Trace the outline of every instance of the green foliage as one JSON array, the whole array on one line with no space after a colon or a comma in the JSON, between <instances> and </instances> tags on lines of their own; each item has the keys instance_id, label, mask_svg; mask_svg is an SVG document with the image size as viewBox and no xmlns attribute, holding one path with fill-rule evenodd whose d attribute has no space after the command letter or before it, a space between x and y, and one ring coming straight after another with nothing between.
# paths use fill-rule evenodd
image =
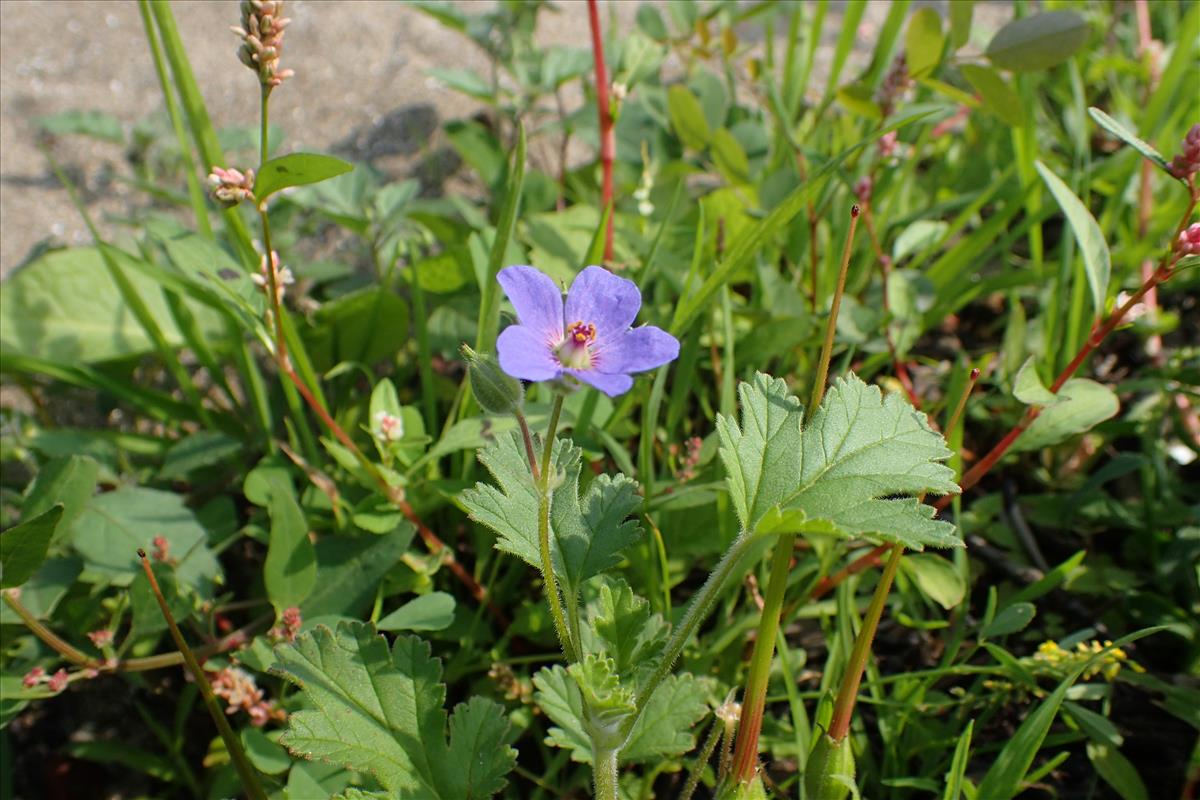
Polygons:
<instances>
[{"instance_id":1,"label":"green foliage","mask_svg":"<svg viewBox=\"0 0 1200 800\"><path fill-rule=\"evenodd\" d=\"M96 582L125 586L142 573L137 554L139 547L149 553L155 551L154 538L162 536L167 546L167 556L172 561L177 581L201 597L210 597L223 572L207 542L207 533L179 495L149 488L131 487L100 494L90 499L77 519L71 544L84 559L85 570Z\"/></svg>"},{"instance_id":2,"label":"green foliage","mask_svg":"<svg viewBox=\"0 0 1200 800\"><path fill-rule=\"evenodd\" d=\"M1108 247L1098 224L1087 208L1061 179L1038 160L1035 166L1063 211L1082 253L1088 285L1091 291L1094 313L1098 317L1104 313L1111 270L1111 259Z\"/></svg>"},{"instance_id":3,"label":"green foliage","mask_svg":"<svg viewBox=\"0 0 1200 800\"><path fill-rule=\"evenodd\" d=\"M309 595L316 581L317 569L314 547L308 535L308 527L289 480L276 472L267 476L268 492L267 504L271 520L270 540L263 568L263 578L268 597L278 610L299 605Z\"/></svg>"},{"instance_id":4,"label":"green foliage","mask_svg":"<svg viewBox=\"0 0 1200 800\"><path fill-rule=\"evenodd\" d=\"M92 247L47 252L6 279L0 296L0 339L6 358L20 354L63 364L89 364L144 354L153 349L153 339L130 312L117 285L105 267L99 251ZM128 277L134 291L143 298L151 316L170 344L179 345L184 338L162 293L153 279L133 270ZM192 313L200 329L215 334L218 329L214 314L193 306ZM134 258L123 254L115 256L124 266L135 266Z\"/></svg>"},{"instance_id":5,"label":"green foliage","mask_svg":"<svg viewBox=\"0 0 1200 800\"><path fill-rule=\"evenodd\" d=\"M275 671L298 686L313 707L292 714L282 743L294 753L370 772L388 791L440 800L462 800L491 797L504 786L515 759L509 724L497 704L479 696L457 706L447 719L440 663L430 655L429 645L414 637L398 637L391 649L369 624L341 623L335 631L321 625L292 644L277 647Z\"/></svg>"},{"instance_id":6,"label":"green foliage","mask_svg":"<svg viewBox=\"0 0 1200 800\"><path fill-rule=\"evenodd\" d=\"M907 65L911 75L919 78L931 72L939 63L946 40L942 27L941 18L934 8L922 8L911 16L905 36L905 49Z\"/></svg>"},{"instance_id":7,"label":"green foliage","mask_svg":"<svg viewBox=\"0 0 1200 800\"><path fill-rule=\"evenodd\" d=\"M273 194L283 189L295 186L317 183L351 171L354 166L333 156L309 153L292 153L287 155L272 159L264 163L256 175L254 189L255 197L260 204Z\"/></svg>"},{"instance_id":8,"label":"green foliage","mask_svg":"<svg viewBox=\"0 0 1200 800\"><path fill-rule=\"evenodd\" d=\"M940 463L951 455L940 436L931 430L924 416L895 394L884 397L877 387L869 387L854 375L836 382L802 433L800 401L788 394L785 382L759 373L752 383L739 386L742 411L742 425L723 415L718 418L722 457L729 475L730 492L744 529L764 533L837 533L843 535L868 534L915 549L962 546L953 525L932 519L934 510L915 499L893 496L957 492L952 471Z\"/></svg>"},{"instance_id":9,"label":"green foliage","mask_svg":"<svg viewBox=\"0 0 1200 800\"><path fill-rule=\"evenodd\" d=\"M1095 791L1134 800L1180 793L1200 696L1186 679L1200 655L1194 425L1197 379L1188 311L1198 283L1188 257L1091 351L1075 357L1155 267L1170 263L1176 227L1196 222L1187 183L1167 174L1198 111L1193 78L1200 51L1200 6L1162 2L1145 7L1162 52L1146 53L1139 15L1075 0L1007 13L963 0L933 10L914 3L732 3L688 0L599 15L615 123L614 204L601 209L600 126L585 4L419 2L386 10L347 7L348 20L443 27L464 56L426 71L457 97L453 119L402 99L374 124L315 143L356 162L297 152L284 111L304 95L303 39L289 40L280 62L299 74L272 91L272 119L254 120L260 87L229 53L231 95L197 82L169 4L140 2L164 113L70 111L30 121L61 177L99 238L91 247L38 244L0 289L0 626L0 760L25 752L103 765L107 793L222 797L250 791L223 739L188 744L204 713L196 685L137 673L178 659L135 550L145 548L167 604L214 677L255 683L224 715L269 797L583 797L606 780L588 766L597 747L623 797L784 796L819 772L820 743L867 596L878 585L874 543L954 548L901 558L859 694L870 702L844 742L859 764L855 781L825 787L866 797L1010 798L1036 784L1067 796L1070 776L1094 774ZM532 264L566 287L584 264L601 263L640 287L639 323L667 328L681 341L680 359L617 399L584 388L566 396L553 453L550 547L575 659L558 663L539 550L537 491L512 406L519 400L539 454L556 388L487 375L504 395L474 402L460 345L497 371L496 336L514 317L494 274L508 264ZM768 781L721 785L722 698L740 699L752 641L772 641L758 756ZM820 409L801 409L813 383L844 241L850 264L832 348L830 388ZM256 170L258 197L232 209L206 198L202 177L216 163ZM291 273L280 316L289 361L279 363L274 315L256 278L267 237ZM980 481L957 479L1035 415ZM576 46L544 46L547 15L579 32ZM1099 654L1106 640L1150 624L1156 638ZM761 637L767 598L787 612L776 636ZM38 784L18 757L0 792ZM96 727L94 697L128 712ZM103 163L80 159L68 136L86 136ZM258 165L259 122L279 157ZM53 717L70 736L54 743L36 720ZM784 584L769 580L764 555L778 550ZM615 255L604 261L604 231L611 221ZM848 209L863 208L852 238Z\"/></svg>"},{"instance_id":10,"label":"green foliage","mask_svg":"<svg viewBox=\"0 0 1200 800\"><path fill-rule=\"evenodd\" d=\"M551 505L552 553L556 572L568 597L577 595L585 580L617 565L623 551L641 535L637 522L626 519L639 503L635 493L636 483L622 475L596 477L581 496L579 486L581 449L560 438L555 441L551 465L556 476ZM497 437L492 444L480 451L479 458L498 484L498 488L481 483L462 493L460 499L474 520L494 530L499 536L495 547L517 556L536 569L541 565L537 537L538 502L536 489L520 436L516 432Z\"/></svg>"},{"instance_id":11,"label":"green foliage","mask_svg":"<svg viewBox=\"0 0 1200 800\"><path fill-rule=\"evenodd\" d=\"M63 516L63 505L55 505L48 510L0 534L0 589L21 586L40 568L45 560L48 546Z\"/></svg>"},{"instance_id":12,"label":"green foliage","mask_svg":"<svg viewBox=\"0 0 1200 800\"><path fill-rule=\"evenodd\" d=\"M1072 11L1051 11L1031 15L1012 21L995 34L985 50L986 57L997 67L1019 72L1048 69L1066 61L1087 41L1089 30L1084 19Z\"/></svg>"}]
</instances>

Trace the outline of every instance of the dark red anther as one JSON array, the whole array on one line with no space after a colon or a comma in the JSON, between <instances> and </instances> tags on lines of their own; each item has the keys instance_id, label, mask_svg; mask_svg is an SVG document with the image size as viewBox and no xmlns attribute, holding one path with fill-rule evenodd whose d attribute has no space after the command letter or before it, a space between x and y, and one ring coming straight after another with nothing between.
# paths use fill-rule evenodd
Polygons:
<instances>
[{"instance_id":1,"label":"dark red anther","mask_svg":"<svg viewBox=\"0 0 1200 800\"><path fill-rule=\"evenodd\" d=\"M856 204L851 207L851 217L857 218L860 213L860 206Z\"/></svg>"}]
</instances>

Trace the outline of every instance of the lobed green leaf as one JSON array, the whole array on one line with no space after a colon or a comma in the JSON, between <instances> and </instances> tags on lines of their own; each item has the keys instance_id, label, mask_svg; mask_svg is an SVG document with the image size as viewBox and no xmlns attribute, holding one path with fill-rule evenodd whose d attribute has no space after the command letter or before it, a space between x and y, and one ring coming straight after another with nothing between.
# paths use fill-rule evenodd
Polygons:
<instances>
[{"instance_id":1,"label":"lobed green leaf","mask_svg":"<svg viewBox=\"0 0 1200 800\"><path fill-rule=\"evenodd\" d=\"M277 646L274 671L299 687L311 706L292 714L281 742L293 753L372 773L385 788L394 793L431 800L476 800L494 795L504 787L507 774L515 764L516 751L509 746L513 735L502 708L488 699L475 697L457 706L448 719L443 705L446 693L439 661L431 656L429 644L413 636L398 637L392 647L367 623L343 622L334 631L322 625L298 637L294 644Z\"/></svg>"}]
</instances>

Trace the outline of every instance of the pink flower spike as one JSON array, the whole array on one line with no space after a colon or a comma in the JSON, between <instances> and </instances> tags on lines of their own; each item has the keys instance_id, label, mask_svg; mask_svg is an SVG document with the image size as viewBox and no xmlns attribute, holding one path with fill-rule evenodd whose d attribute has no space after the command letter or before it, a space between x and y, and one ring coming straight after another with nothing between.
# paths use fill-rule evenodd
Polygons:
<instances>
[{"instance_id":1,"label":"pink flower spike","mask_svg":"<svg viewBox=\"0 0 1200 800\"><path fill-rule=\"evenodd\" d=\"M34 666L23 678L22 684L26 688L33 688L42 683L45 678L45 669L39 666Z\"/></svg>"},{"instance_id":2,"label":"pink flower spike","mask_svg":"<svg viewBox=\"0 0 1200 800\"><path fill-rule=\"evenodd\" d=\"M62 691L66 686L69 680L67 670L59 668L47 682L48 688L53 692L57 693Z\"/></svg>"}]
</instances>

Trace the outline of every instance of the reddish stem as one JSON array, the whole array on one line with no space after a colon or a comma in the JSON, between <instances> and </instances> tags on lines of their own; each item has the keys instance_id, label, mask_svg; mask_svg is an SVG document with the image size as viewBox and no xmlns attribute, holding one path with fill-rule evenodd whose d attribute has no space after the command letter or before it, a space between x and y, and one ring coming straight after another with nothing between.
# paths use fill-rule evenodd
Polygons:
<instances>
[{"instance_id":1,"label":"reddish stem","mask_svg":"<svg viewBox=\"0 0 1200 800\"><path fill-rule=\"evenodd\" d=\"M1121 322L1128 312L1151 290L1170 277L1178 256L1172 251L1136 292L1100 326L1096 327L1070 363L1065 367L1049 388L1051 392L1057 394L1065 383L1070 379L1086 359ZM1039 415L1043 407L1031 405L1015 426L978 462L963 477L960 484L964 492L977 484ZM943 511L952 501L952 496L944 496L935 504L935 508ZM1179 230L1183 229L1195 206L1197 197L1193 197ZM1178 229L1170 241L1174 242L1178 235Z\"/></svg>"},{"instance_id":2,"label":"reddish stem","mask_svg":"<svg viewBox=\"0 0 1200 800\"><path fill-rule=\"evenodd\" d=\"M613 167L615 156L615 131L610 102L609 85L596 0L588 0L589 21L596 76L596 91L600 132L600 158L602 169L602 209L608 209L608 217L605 232L604 259L607 264L613 260Z\"/></svg>"},{"instance_id":3,"label":"reddish stem","mask_svg":"<svg viewBox=\"0 0 1200 800\"><path fill-rule=\"evenodd\" d=\"M838 586L848 578L879 564L882 556L890 549L891 544L880 544L837 572L821 579L811 592L810 599L817 600Z\"/></svg>"}]
</instances>

